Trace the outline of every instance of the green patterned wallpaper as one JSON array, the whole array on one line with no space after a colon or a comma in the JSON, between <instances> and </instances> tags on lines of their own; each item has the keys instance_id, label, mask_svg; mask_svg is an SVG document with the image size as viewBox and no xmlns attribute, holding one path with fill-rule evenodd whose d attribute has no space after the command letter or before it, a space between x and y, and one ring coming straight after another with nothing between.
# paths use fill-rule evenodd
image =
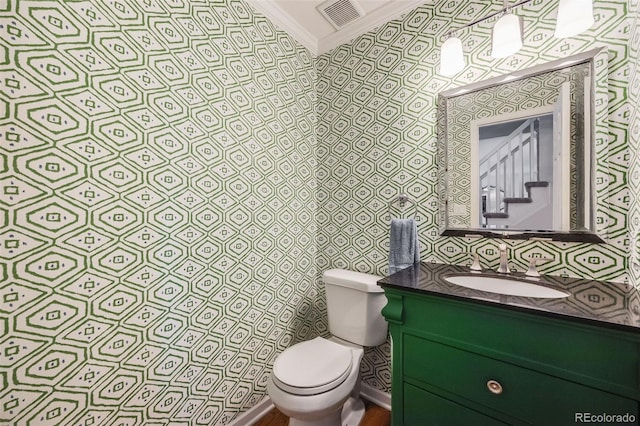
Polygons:
<instances>
[{"instance_id":1,"label":"green patterned wallpaper","mask_svg":"<svg viewBox=\"0 0 640 426\"><path fill-rule=\"evenodd\" d=\"M629 53L630 63L628 91L630 111L629 138L629 168L630 204L628 221L630 234L630 277L636 288L640 289L640 0L630 0L629 7L631 14L631 19L629 41Z\"/></svg>"},{"instance_id":2,"label":"green patterned wallpaper","mask_svg":"<svg viewBox=\"0 0 640 426\"><path fill-rule=\"evenodd\" d=\"M490 22L461 33L471 64L452 80L437 75L438 47L445 32L499 8L501 4L445 2L423 7L317 59L239 1L187 0L17 1L0 2L0 153L0 255L2 280L0 294L0 423L125 425L148 424L225 424L261 399L275 355L295 341L327 332L322 288L318 286L317 272L333 266L385 274L388 242L388 201L404 190L418 201L423 259L455 263L467 262L461 250L479 251L486 267L498 264L494 241L438 238L435 148L435 97L440 91L606 44L610 51L610 132L601 139L599 158L608 171L607 196L599 200L610 222L610 244L602 246L562 243L513 243L516 265L533 252L555 257L544 272L624 280L630 233L638 256L640 168L638 131L632 132L631 194L626 184L627 148L627 48L638 50L638 30L629 46L625 1L596 1L598 29L566 41L552 39L555 2L537 0L519 10L526 15L526 48L516 56L497 62L488 57ZM390 390L389 343L368 350L362 369L365 381L379 389ZM626 229L628 199L635 222ZM637 76L629 100L640 97ZM631 119L638 129L638 109L631 108ZM630 276L640 285L640 266Z\"/></svg>"},{"instance_id":3,"label":"green patterned wallpaper","mask_svg":"<svg viewBox=\"0 0 640 426\"><path fill-rule=\"evenodd\" d=\"M315 60L288 36L238 1L181 0L99 1L12 1L0 2L0 153L0 262L0 424L64 425L225 424L265 396L266 381L276 354L313 331L315 296Z\"/></svg>"},{"instance_id":4,"label":"green patterned wallpaper","mask_svg":"<svg viewBox=\"0 0 640 426\"><path fill-rule=\"evenodd\" d=\"M553 35L558 0L536 0L517 8L516 13L524 18L524 48L516 55L500 60L490 58L492 20L458 32L465 50L467 67L451 79L438 75L439 48L446 33L500 9L503 2L458 2L439 0L433 5L426 5L318 58L317 62L318 160L318 269L340 267L384 275L387 270L389 202L403 191L419 203L418 217L422 260L458 264L469 264L468 251L479 252L482 266L495 268L498 264L497 240L440 237L437 219L436 108L437 94L442 91L606 45L609 53L609 101L608 105L609 131L597 135L596 147L598 168L605 171L597 201L598 215L607 221L596 225L608 229L608 244L599 245L576 243L510 241L512 264L523 271L530 255L537 254L554 259L540 268L545 273L620 281L628 280L627 262L631 233L627 225L629 187L627 183L628 151L627 135L629 103L627 99L629 33L628 4L626 0L594 1L596 24L592 29L574 38L557 40ZM387 342L379 347L367 350L362 369L364 380L376 388L390 390L389 346ZM393 215L400 215L397 204L392 210Z\"/></svg>"}]
</instances>

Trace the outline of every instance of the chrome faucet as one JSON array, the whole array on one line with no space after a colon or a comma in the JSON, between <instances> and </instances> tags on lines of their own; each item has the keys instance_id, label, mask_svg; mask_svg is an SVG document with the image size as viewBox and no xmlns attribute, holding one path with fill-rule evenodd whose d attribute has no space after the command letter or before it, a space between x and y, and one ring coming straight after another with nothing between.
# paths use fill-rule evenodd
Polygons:
<instances>
[{"instance_id":1,"label":"chrome faucet","mask_svg":"<svg viewBox=\"0 0 640 426\"><path fill-rule=\"evenodd\" d=\"M497 270L498 273L506 274L509 273L508 263L508 259L507 246L505 243L501 243L499 246L500 262L499 266Z\"/></svg>"}]
</instances>

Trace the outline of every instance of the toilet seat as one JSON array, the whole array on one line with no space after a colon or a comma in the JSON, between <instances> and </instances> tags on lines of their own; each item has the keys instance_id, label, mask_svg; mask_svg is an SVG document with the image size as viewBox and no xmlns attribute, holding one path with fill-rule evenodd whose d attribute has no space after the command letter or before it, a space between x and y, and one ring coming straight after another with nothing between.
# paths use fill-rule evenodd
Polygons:
<instances>
[{"instance_id":1,"label":"toilet seat","mask_svg":"<svg viewBox=\"0 0 640 426\"><path fill-rule=\"evenodd\" d=\"M353 354L351 349L317 336L315 339L299 343L283 351L276 359L273 369L273 381L281 390L297 395L314 395L329 391L340 385L349 376L353 362Z\"/></svg>"}]
</instances>

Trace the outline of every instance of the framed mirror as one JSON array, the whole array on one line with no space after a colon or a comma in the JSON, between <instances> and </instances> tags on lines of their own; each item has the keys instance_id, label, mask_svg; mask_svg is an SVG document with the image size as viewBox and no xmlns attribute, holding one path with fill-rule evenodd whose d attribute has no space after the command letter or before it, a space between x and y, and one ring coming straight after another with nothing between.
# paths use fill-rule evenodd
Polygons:
<instances>
[{"instance_id":1,"label":"framed mirror","mask_svg":"<svg viewBox=\"0 0 640 426\"><path fill-rule=\"evenodd\" d=\"M606 95L606 51L599 49L441 93L438 98L438 165L441 234L447 236L481 235L491 237L528 239L534 237L564 241L603 242L602 229L598 229L596 185L601 180L597 173L606 173L596 162L596 135L606 132L606 110L601 109L602 94Z\"/></svg>"}]
</instances>

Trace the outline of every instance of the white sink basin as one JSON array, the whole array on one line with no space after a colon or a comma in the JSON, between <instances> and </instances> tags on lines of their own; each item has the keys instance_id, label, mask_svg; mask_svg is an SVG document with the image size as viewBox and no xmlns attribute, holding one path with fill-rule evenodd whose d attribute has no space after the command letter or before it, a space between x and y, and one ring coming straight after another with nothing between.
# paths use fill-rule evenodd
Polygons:
<instances>
[{"instance_id":1,"label":"white sink basin","mask_svg":"<svg viewBox=\"0 0 640 426\"><path fill-rule=\"evenodd\" d=\"M453 276L445 277L445 280L456 285L472 289L513 296L540 298L563 298L569 296L570 293L536 284L507 278L484 276L457 275Z\"/></svg>"}]
</instances>

